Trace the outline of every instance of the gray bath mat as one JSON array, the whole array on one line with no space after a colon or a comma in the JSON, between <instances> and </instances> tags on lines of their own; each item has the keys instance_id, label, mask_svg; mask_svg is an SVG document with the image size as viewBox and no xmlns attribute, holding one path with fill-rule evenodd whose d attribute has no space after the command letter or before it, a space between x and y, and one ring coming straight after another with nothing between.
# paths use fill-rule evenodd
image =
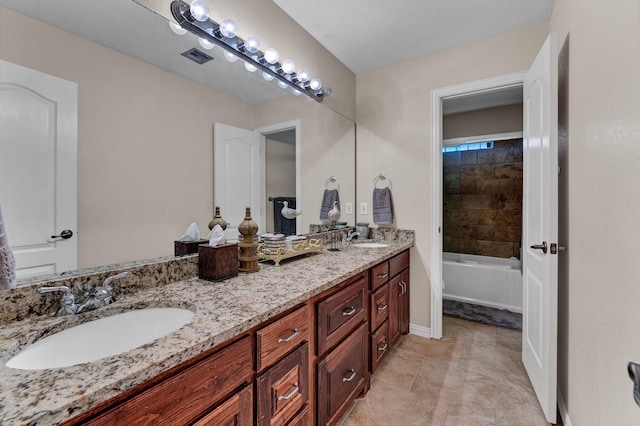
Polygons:
<instances>
[{"instance_id":1,"label":"gray bath mat","mask_svg":"<svg viewBox=\"0 0 640 426\"><path fill-rule=\"evenodd\" d=\"M522 314L510 312L511 311L492 308L445 299L443 301L443 315L466 320L479 322L490 325L497 326L520 331L522 330Z\"/></svg>"}]
</instances>

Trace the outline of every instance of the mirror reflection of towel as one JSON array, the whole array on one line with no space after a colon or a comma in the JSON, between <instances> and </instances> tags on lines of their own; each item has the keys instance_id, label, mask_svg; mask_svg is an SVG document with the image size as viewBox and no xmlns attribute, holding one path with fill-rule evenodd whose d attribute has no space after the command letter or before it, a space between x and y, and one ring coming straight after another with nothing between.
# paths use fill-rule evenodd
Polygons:
<instances>
[{"instance_id":1,"label":"mirror reflection of towel","mask_svg":"<svg viewBox=\"0 0 640 426\"><path fill-rule=\"evenodd\" d=\"M391 194L389 187L383 188L374 188L373 195L372 211L373 215L373 220L375 224L391 224L393 221Z\"/></svg>"},{"instance_id":2,"label":"mirror reflection of towel","mask_svg":"<svg viewBox=\"0 0 640 426\"><path fill-rule=\"evenodd\" d=\"M9 245L1 210L0 211L0 290L4 290L16 287L16 277L15 260L13 254Z\"/></svg>"},{"instance_id":3,"label":"mirror reflection of towel","mask_svg":"<svg viewBox=\"0 0 640 426\"><path fill-rule=\"evenodd\" d=\"M323 195L320 212L320 220L325 221L330 221L328 216L328 212L333 208L334 201L338 201L338 207L340 210L340 205L339 194L337 189L325 189Z\"/></svg>"}]
</instances>

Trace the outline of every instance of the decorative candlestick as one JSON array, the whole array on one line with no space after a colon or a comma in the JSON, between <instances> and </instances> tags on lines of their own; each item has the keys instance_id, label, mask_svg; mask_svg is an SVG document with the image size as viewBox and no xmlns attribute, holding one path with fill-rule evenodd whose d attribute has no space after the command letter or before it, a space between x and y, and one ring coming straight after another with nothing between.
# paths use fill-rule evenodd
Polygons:
<instances>
[{"instance_id":1,"label":"decorative candlestick","mask_svg":"<svg viewBox=\"0 0 640 426\"><path fill-rule=\"evenodd\" d=\"M239 249L239 271L244 272L256 272L260 270L260 266L258 264L258 258L257 249L258 245L254 240L254 236L257 234L258 226L256 222L252 220L250 207L246 207L245 219L239 224L238 229L241 235L243 235L243 241L238 243Z\"/></svg>"},{"instance_id":2,"label":"decorative candlestick","mask_svg":"<svg viewBox=\"0 0 640 426\"><path fill-rule=\"evenodd\" d=\"M220 225L223 230L227 230L226 229L228 225L226 221L222 218L220 212L220 208L219 206L215 206L215 213L213 219L209 222L208 227L211 231L215 226L216 225Z\"/></svg>"}]
</instances>

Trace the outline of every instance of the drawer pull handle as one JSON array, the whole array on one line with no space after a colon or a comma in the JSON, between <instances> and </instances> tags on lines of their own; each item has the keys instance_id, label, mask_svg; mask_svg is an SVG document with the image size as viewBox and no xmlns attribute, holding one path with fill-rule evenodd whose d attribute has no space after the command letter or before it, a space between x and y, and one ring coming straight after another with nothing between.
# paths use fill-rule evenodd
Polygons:
<instances>
[{"instance_id":1,"label":"drawer pull handle","mask_svg":"<svg viewBox=\"0 0 640 426\"><path fill-rule=\"evenodd\" d=\"M298 382L295 382L294 384L294 388L286 395L281 395L277 397L278 402L279 401L284 400L288 400L294 397L299 391L299 387Z\"/></svg>"},{"instance_id":2,"label":"drawer pull handle","mask_svg":"<svg viewBox=\"0 0 640 426\"><path fill-rule=\"evenodd\" d=\"M298 334L298 330L296 327L293 331L293 333L289 336L285 338L278 338L277 343L284 343L289 342L295 338Z\"/></svg>"},{"instance_id":3,"label":"drawer pull handle","mask_svg":"<svg viewBox=\"0 0 640 426\"><path fill-rule=\"evenodd\" d=\"M378 312L379 311L387 309L388 305L386 304L379 305L378 303L377 308Z\"/></svg>"},{"instance_id":4,"label":"drawer pull handle","mask_svg":"<svg viewBox=\"0 0 640 426\"><path fill-rule=\"evenodd\" d=\"M382 279L387 277L388 275L389 274L385 272L383 273L379 273L377 276L378 279Z\"/></svg>"},{"instance_id":5,"label":"drawer pull handle","mask_svg":"<svg viewBox=\"0 0 640 426\"><path fill-rule=\"evenodd\" d=\"M352 316L357 310L355 307L351 306L349 306L342 312L343 316Z\"/></svg>"},{"instance_id":6,"label":"drawer pull handle","mask_svg":"<svg viewBox=\"0 0 640 426\"><path fill-rule=\"evenodd\" d=\"M377 350L380 352L385 351L388 347L388 345L385 341L384 344L382 346L378 346Z\"/></svg>"},{"instance_id":7,"label":"drawer pull handle","mask_svg":"<svg viewBox=\"0 0 640 426\"><path fill-rule=\"evenodd\" d=\"M402 291L401 295L404 295L406 292L406 282L402 281L398 284L400 284Z\"/></svg>"},{"instance_id":8,"label":"drawer pull handle","mask_svg":"<svg viewBox=\"0 0 640 426\"><path fill-rule=\"evenodd\" d=\"M357 374L355 370L353 369L351 369L349 370L350 374L348 377L344 377L342 378L343 382L349 382L353 380L356 376Z\"/></svg>"}]
</instances>

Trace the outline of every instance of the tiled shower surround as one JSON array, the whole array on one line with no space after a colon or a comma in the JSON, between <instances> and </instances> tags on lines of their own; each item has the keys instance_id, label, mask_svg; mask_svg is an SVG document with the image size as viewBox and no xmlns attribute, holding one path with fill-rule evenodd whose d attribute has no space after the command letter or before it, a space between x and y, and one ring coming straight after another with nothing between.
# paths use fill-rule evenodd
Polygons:
<instances>
[{"instance_id":1,"label":"tiled shower surround","mask_svg":"<svg viewBox=\"0 0 640 426\"><path fill-rule=\"evenodd\" d=\"M498 257L519 257L522 217L523 158L522 139L496 141L491 149L443 153L443 178L444 216L443 251Z\"/></svg>"}]
</instances>

